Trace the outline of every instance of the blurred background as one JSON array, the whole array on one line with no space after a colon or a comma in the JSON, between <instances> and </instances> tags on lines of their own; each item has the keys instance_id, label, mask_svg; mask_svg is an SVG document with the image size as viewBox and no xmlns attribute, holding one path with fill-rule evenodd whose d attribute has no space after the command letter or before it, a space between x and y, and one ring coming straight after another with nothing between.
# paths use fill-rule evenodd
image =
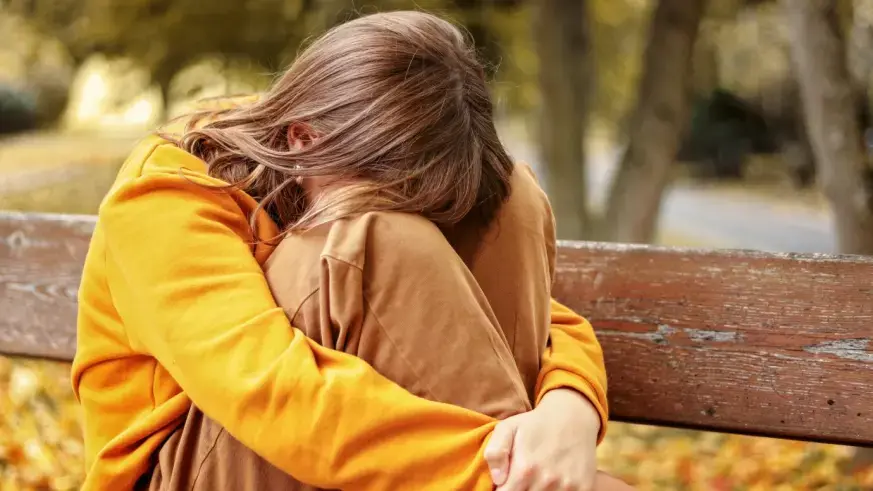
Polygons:
<instances>
[{"instance_id":1,"label":"blurred background","mask_svg":"<svg viewBox=\"0 0 873 491\"><path fill-rule=\"evenodd\" d=\"M339 22L363 13L415 7L441 13L466 26L488 65L502 139L515 157L533 164L554 203L561 238L797 252L873 254L873 167L870 163L870 97L873 86L873 0L832 0L826 8L809 7L829 2L801 0L307 0L0 0L0 209L93 214L132 143L169 117L185 113L198 98L262 91L308 39ZM601 466L646 490L873 490L870 453L843 447L618 424L613 425L601 451ZM69 387L69 365L0 358L0 490L77 490L83 470L78 409Z\"/></svg>"}]
</instances>

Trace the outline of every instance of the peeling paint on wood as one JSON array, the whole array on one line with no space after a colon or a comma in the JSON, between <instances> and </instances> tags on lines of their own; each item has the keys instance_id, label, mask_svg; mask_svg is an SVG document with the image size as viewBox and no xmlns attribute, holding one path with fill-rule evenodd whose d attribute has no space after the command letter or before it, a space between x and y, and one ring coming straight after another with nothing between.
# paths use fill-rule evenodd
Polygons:
<instances>
[{"instance_id":1,"label":"peeling paint on wood","mask_svg":"<svg viewBox=\"0 0 873 491\"><path fill-rule=\"evenodd\" d=\"M829 354L843 359L863 362L872 364L869 368L873 372L873 352L868 351L868 346L870 343L870 338L859 338L824 342L816 345L803 347L804 351L815 354Z\"/></svg>"},{"instance_id":2,"label":"peeling paint on wood","mask_svg":"<svg viewBox=\"0 0 873 491\"><path fill-rule=\"evenodd\" d=\"M590 319L602 343L608 368L611 411L619 420L873 446L873 368L871 330L873 323L873 257L814 254L775 254L751 251L690 249L580 242L561 243L554 294L558 299Z\"/></svg>"},{"instance_id":3,"label":"peeling paint on wood","mask_svg":"<svg viewBox=\"0 0 873 491\"><path fill-rule=\"evenodd\" d=\"M659 325L655 331L646 333L630 332L618 330L602 330L598 333L599 335L612 336L623 338L639 339L649 341L658 344L667 344L668 342L669 336L676 332L676 330L667 325Z\"/></svg>"},{"instance_id":4,"label":"peeling paint on wood","mask_svg":"<svg viewBox=\"0 0 873 491\"><path fill-rule=\"evenodd\" d=\"M554 293L559 300L588 317L598 331L608 367L611 410L617 420L873 446L873 338L870 330L873 325L873 257L707 250L596 243L562 242L559 250L558 273ZM95 222L94 217L13 213L0 213L0 352L68 360L75 351L75 295L85 254Z\"/></svg>"},{"instance_id":5,"label":"peeling paint on wood","mask_svg":"<svg viewBox=\"0 0 873 491\"><path fill-rule=\"evenodd\" d=\"M694 343L724 343L737 342L742 339L739 333L735 332L720 331L685 328L678 329L664 324L659 324L654 332L638 332L627 330L613 330L601 329L597 331L600 337L607 336L641 339L653 342L657 344L667 344L678 339L673 339L675 334L679 334ZM649 322L640 318L632 318L617 316L610 319L614 321L629 322L645 325Z\"/></svg>"},{"instance_id":6,"label":"peeling paint on wood","mask_svg":"<svg viewBox=\"0 0 873 491\"><path fill-rule=\"evenodd\" d=\"M686 330L688 333L692 341L699 342L737 342L740 337L737 332L730 332L707 330Z\"/></svg>"}]
</instances>

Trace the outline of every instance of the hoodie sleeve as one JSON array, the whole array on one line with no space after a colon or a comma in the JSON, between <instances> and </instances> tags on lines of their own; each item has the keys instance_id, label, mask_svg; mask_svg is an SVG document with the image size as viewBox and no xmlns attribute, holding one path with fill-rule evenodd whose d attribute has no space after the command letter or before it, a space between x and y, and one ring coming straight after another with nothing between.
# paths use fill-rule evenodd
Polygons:
<instances>
[{"instance_id":1,"label":"hoodie sleeve","mask_svg":"<svg viewBox=\"0 0 873 491\"><path fill-rule=\"evenodd\" d=\"M551 306L551 323L549 344L542 358L542 367L539 374L536 391L537 404L548 391L559 388L572 388L587 397L600 415L601 425L598 443L604 438L608 422L607 379L602 349L589 322L568 308L552 299Z\"/></svg>"},{"instance_id":2,"label":"hoodie sleeve","mask_svg":"<svg viewBox=\"0 0 873 491\"><path fill-rule=\"evenodd\" d=\"M105 200L98 218L106 239L108 283L133 348L158 359L198 407L251 449L296 478L319 487L351 490L388 489L444 490L449 489L492 490L492 484L482 453L496 421L468 410L415 397L383 377L359 358L320 347L294 328L273 299L261 267L251 254L252 238L245 215L231 194L200 185L176 173L144 175L119 184ZM560 375L548 375L549 384L557 384ZM556 372L566 365L558 363L548 373ZM391 472L384 471L390 461Z\"/></svg>"}]
</instances>

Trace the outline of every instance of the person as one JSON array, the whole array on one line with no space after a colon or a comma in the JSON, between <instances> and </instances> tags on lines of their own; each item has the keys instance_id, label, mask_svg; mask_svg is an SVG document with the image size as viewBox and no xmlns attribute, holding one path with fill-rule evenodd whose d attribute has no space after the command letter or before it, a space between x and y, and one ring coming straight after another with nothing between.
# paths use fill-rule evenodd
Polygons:
<instances>
[{"instance_id":1,"label":"person","mask_svg":"<svg viewBox=\"0 0 873 491\"><path fill-rule=\"evenodd\" d=\"M508 180L510 195L498 208L491 224L480 223L478 217L454 228L447 234L416 213L364 212L285 237L266 263L265 272L273 294L294 325L322 345L356 355L371 364L377 371L419 396L464 407L500 419L530 411L542 351L547 350L550 292L555 263L554 221L548 201L526 164L517 164ZM174 432L161 449L148 486L148 491L265 490L312 490L252 452L194 406L183 428ZM619 481L602 473L597 475L594 489L599 491L631 489ZM518 475L501 489L528 489ZM322 194L324 189L309 182L304 184L308 194Z\"/></svg>"},{"instance_id":2,"label":"person","mask_svg":"<svg viewBox=\"0 0 873 491\"><path fill-rule=\"evenodd\" d=\"M445 22L425 14L395 13L368 17L333 30L307 50L265 97L241 110L219 114L202 128L204 139L192 127L178 144L153 134L133 151L101 206L80 289L79 342L73 369L73 385L84 411L87 474L83 489L130 489L149 480L159 453L176 434L198 429L187 421L195 407L251 451L300 481L327 489L491 489L492 484L483 455L488 439L512 446L511 465L506 468L507 452L497 452L499 469L511 480L516 469L536 480L529 489L544 489L554 477L582 486L593 477L577 470L580 457L592 469L594 443L605 427L606 403L602 357L589 326L562 306L552 305L550 341L539 375L538 408L506 421L497 432L495 419L471 410L417 397L387 379L358 357L323 347L294 327L273 298L263 271L282 226L294 233L293 224L311 229L343 218L349 203L360 204L363 196L373 211L395 211L404 198L386 187L368 195L361 186L343 186L327 207L320 199L310 203L293 183L322 174L347 179L349 164L364 174L414 164L430 170L453 162L473 182L451 182L472 191L482 179L472 162L496 158L499 149L477 136L493 132L487 93L465 76L482 71L466 58L441 58L466 51L436 53L417 28ZM499 188L458 203L440 193L431 194L433 208L415 210L439 225L460 225L471 206L484 200L501 201ZM413 173L392 180L406 192L420 187L426 179ZM583 408L560 418L561 408ZM435 118L432 125L415 124L423 117Z\"/></svg>"}]
</instances>

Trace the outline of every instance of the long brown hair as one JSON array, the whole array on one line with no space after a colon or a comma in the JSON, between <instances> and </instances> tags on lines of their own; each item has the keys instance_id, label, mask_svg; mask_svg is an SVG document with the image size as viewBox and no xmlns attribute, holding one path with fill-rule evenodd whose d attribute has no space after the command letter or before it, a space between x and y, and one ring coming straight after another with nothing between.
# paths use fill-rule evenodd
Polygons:
<instances>
[{"instance_id":1,"label":"long brown hair","mask_svg":"<svg viewBox=\"0 0 873 491\"><path fill-rule=\"evenodd\" d=\"M450 22L426 13L405 11L368 15L333 28L308 47L263 97L248 105L210 115L211 122L198 126L198 117L192 118L177 142L181 148L205 161L211 175L239 187L252 196L288 231L303 230L360 212L385 210L417 213L444 227L454 225L470 215L487 224L508 194L513 164L499 140L493 123L493 110L483 68L469 39ZM312 203L306 203L297 179L315 176L326 177L345 184ZM288 144L288 130L294 124L303 124L319 136L300 150Z\"/></svg>"}]
</instances>

